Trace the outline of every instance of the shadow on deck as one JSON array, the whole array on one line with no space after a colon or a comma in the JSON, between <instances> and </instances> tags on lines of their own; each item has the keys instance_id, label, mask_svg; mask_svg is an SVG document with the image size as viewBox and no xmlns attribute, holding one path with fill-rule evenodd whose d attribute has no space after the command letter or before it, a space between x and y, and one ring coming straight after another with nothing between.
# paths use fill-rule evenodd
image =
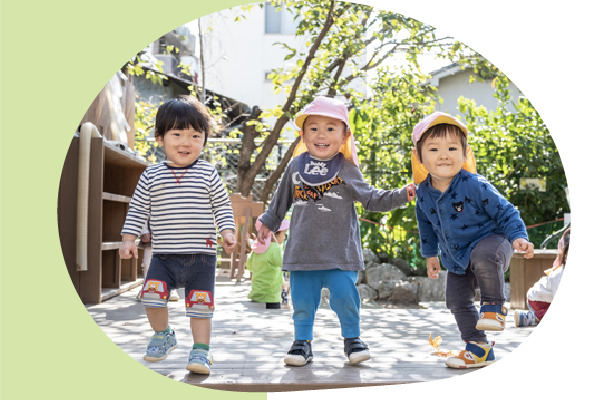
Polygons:
<instances>
[{"instance_id":1,"label":"shadow on deck","mask_svg":"<svg viewBox=\"0 0 602 400\"><path fill-rule=\"evenodd\" d=\"M445 367L445 359L434 355L428 340L429 334L442 337L441 350L460 350L464 347L452 315L441 302L424 303L414 308L382 308L374 303L364 303L361 314L362 339L369 345L372 359L358 365L351 365L343 355L343 343L337 318L327 305L323 304L316 317L313 346L314 361L302 367L290 367L283 364L283 357L293 341L292 309L266 310L264 304L249 301L246 296L250 289L250 280L238 283L220 274L216 283L216 308L214 316L211 349L214 359L211 375L207 376L190 373L185 369L192 344L188 318L184 317L184 300L169 303L170 325L176 331L179 347L172 351L167 359L154 363L144 361L143 356L151 333L142 304L136 300L137 288L127 291L100 304L87 306L88 311L109 338L125 352L143 365L168 378L197 386L230 391L259 392L273 392L400 384L431 381L470 373L472 370L455 370ZM495 353L498 360L518 346L529 335L533 328L515 328L509 313L506 331L489 333L489 339L496 341ZM183 299L183 288L179 295Z\"/></svg>"}]
</instances>

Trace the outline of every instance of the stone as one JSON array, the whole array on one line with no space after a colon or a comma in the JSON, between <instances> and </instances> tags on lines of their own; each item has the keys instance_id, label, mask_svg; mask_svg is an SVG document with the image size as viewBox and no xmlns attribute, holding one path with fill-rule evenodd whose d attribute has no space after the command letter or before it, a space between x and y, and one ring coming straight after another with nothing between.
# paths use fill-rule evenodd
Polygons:
<instances>
[{"instance_id":1,"label":"stone","mask_svg":"<svg viewBox=\"0 0 602 400\"><path fill-rule=\"evenodd\" d=\"M398 284L402 282L401 280L399 281L385 280L387 281L380 281L377 289L378 295L378 299L382 300L386 300L390 298L393 292L394 287Z\"/></svg>"},{"instance_id":2,"label":"stone","mask_svg":"<svg viewBox=\"0 0 602 400\"><path fill-rule=\"evenodd\" d=\"M407 275L405 276L409 276L412 274L412 270L409 264L406 260L399 258L395 258L390 261L390 263L399 269Z\"/></svg>"},{"instance_id":3,"label":"stone","mask_svg":"<svg viewBox=\"0 0 602 400\"><path fill-rule=\"evenodd\" d=\"M374 262L379 263L380 261L378 257L372 250L368 249L362 249L364 264L366 264L370 262Z\"/></svg>"},{"instance_id":4,"label":"stone","mask_svg":"<svg viewBox=\"0 0 602 400\"><path fill-rule=\"evenodd\" d=\"M360 284L366 283L365 280L365 270L361 270L359 271L358 272L358 278L357 282L358 286Z\"/></svg>"},{"instance_id":5,"label":"stone","mask_svg":"<svg viewBox=\"0 0 602 400\"><path fill-rule=\"evenodd\" d=\"M419 304L419 298L418 294L420 285L416 282L399 281L401 282L395 282L389 301L397 303L408 304Z\"/></svg>"},{"instance_id":6,"label":"stone","mask_svg":"<svg viewBox=\"0 0 602 400\"><path fill-rule=\"evenodd\" d=\"M370 262L365 263L365 269L367 270L378 266L382 264L380 262L368 261Z\"/></svg>"},{"instance_id":7,"label":"stone","mask_svg":"<svg viewBox=\"0 0 602 400\"><path fill-rule=\"evenodd\" d=\"M446 277L448 271L440 271L438 279L433 279L426 277L414 277L410 278L410 282L414 282L419 284L418 296L419 302L434 301L445 301Z\"/></svg>"},{"instance_id":8,"label":"stone","mask_svg":"<svg viewBox=\"0 0 602 400\"><path fill-rule=\"evenodd\" d=\"M393 281L406 280L407 276L400 270L391 264L386 263L367 269L366 272L366 282L372 289L378 290L381 281Z\"/></svg>"},{"instance_id":9,"label":"stone","mask_svg":"<svg viewBox=\"0 0 602 400\"><path fill-rule=\"evenodd\" d=\"M378 292L370 287L366 284L360 284L357 286L359 293L360 297L362 301L371 301L377 298Z\"/></svg>"}]
</instances>

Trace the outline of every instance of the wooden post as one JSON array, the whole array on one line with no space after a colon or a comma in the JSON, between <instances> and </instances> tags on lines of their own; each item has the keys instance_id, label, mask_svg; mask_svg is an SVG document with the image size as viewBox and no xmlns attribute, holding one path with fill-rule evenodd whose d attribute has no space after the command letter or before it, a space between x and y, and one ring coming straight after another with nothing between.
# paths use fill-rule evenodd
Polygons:
<instances>
[{"instance_id":1,"label":"wooden post","mask_svg":"<svg viewBox=\"0 0 602 400\"><path fill-rule=\"evenodd\" d=\"M240 193L236 193L231 196L232 207L237 231L237 245L231 256L231 272L230 277L234 278L236 270L236 279L241 282L246 262L246 253L247 243L245 239L246 234L252 231L251 225L253 218L262 215L264 208L264 203L260 202L253 202L252 193L247 197L243 197Z\"/></svg>"},{"instance_id":2,"label":"wooden post","mask_svg":"<svg viewBox=\"0 0 602 400\"><path fill-rule=\"evenodd\" d=\"M539 279L545 275L545 270L551 268L558 253L557 250L536 250L533 258L529 259L525 259L523 253L514 253L511 259L510 266L510 307L513 309L527 309L526 298L527 292Z\"/></svg>"}]
</instances>

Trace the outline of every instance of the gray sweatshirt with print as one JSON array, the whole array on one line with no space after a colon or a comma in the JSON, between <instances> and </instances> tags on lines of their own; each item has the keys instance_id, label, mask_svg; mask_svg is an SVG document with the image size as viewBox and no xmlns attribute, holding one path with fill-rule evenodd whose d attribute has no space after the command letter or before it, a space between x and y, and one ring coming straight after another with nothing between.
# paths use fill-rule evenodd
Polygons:
<instances>
[{"instance_id":1,"label":"gray sweatshirt with print","mask_svg":"<svg viewBox=\"0 0 602 400\"><path fill-rule=\"evenodd\" d=\"M359 168L349 161L344 162L337 176L327 184L315 186L306 185L301 181L299 173L299 157L295 157L288 165L268 209L259 219L273 232L277 230L289 209L293 206L289 235L285 248L282 269L288 271L341 269L346 270L364 270L358 218L354 205L355 201L359 201L366 210L384 212L393 210L408 202L407 188L392 190L383 190L377 189L365 182Z\"/></svg>"}]
</instances>

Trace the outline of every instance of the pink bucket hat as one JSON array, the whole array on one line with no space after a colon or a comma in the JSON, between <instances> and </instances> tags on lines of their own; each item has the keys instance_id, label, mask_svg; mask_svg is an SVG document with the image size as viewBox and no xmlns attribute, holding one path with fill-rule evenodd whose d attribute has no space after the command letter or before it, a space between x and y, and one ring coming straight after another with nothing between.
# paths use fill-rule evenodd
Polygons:
<instances>
[{"instance_id":1,"label":"pink bucket hat","mask_svg":"<svg viewBox=\"0 0 602 400\"><path fill-rule=\"evenodd\" d=\"M271 243L272 239L272 233L270 232L266 238L263 245L257 241L252 244L251 248L254 253L259 254L263 253L267 250ZM288 230L290 226L290 221L286 220L283 220L277 232L283 231L284 230ZM256 230L259 230L261 223L259 217L256 221L255 226Z\"/></svg>"},{"instance_id":2,"label":"pink bucket hat","mask_svg":"<svg viewBox=\"0 0 602 400\"><path fill-rule=\"evenodd\" d=\"M468 132L467 127L454 117L450 115L440 112L435 112L426 117L417 124L414 128L412 134L412 141L415 146L420 139L423 133L427 131L431 127L440 124L448 124L458 126L468 138Z\"/></svg>"},{"instance_id":3,"label":"pink bucket hat","mask_svg":"<svg viewBox=\"0 0 602 400\"><path fill-rule=\"evenodd\" d=\"M346 107L344 103L336 99L323 96L318 96L311 103L304 107L302 111L295 117L294 121L298 128L303 130L303 124L308 115L317 115L334 118L340 120L345 123L347 131L350 131L349 115Z\"/></svg>"},{"instance_id":4,"label":"pink bucket hat","mask_svg":"<svg viewBox=\"0 0 602 400\"><path fill-rule=\"evenodd\" d=\"M305 119L310 115L316 115L334 118L340 120L345 124L348 135L340 150L347 160L351 161L357 166L359 166L359 162L354 138L350 128L349 115L345 104L341 101L333 98L322 96L318 96L310 104L306 105L300 113L296 115L294 121L297 127L302 131ZM293 156L294 157L308 150L302 140L296 147Z\"/></svg>"}]
</instances>

